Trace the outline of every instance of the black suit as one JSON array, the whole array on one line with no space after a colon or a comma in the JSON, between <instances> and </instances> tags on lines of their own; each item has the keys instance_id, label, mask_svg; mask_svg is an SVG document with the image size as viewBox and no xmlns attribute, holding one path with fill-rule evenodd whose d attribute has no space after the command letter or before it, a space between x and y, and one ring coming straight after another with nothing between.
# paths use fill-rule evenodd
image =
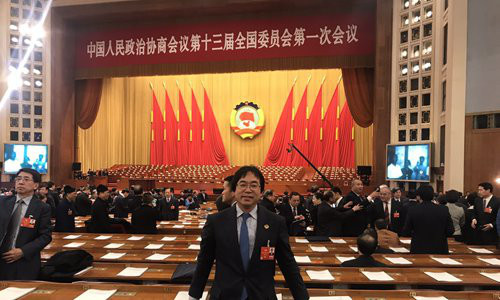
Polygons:
<instances>
[{"instance_id":1,"label":"black suit","mask_svg":"<svg viewBox=\"0 0 500 300\"><path fill-rule=\"evenodd\" d=\"M198 256L196 270L191 283L189 294L197 299L201 297L215 259L216 265L215 277L211 290L211 300L222 299L227 300L240 299L244 285L246 288L249 299L276 299L274 276L276 268L274 260L260 260L261 248L268 245L275 248L275 258L295 299L309 299L308 294L289 244L286 224L282 218L259 205L257 212L257 224L254 247L247 270L244 271L239 247L237 227L236 206L216 214L209 215L202 233L201 249Z\"/></svg>"},{"instance_id":2,"label":"black suit","mask_svg":"<svg viewBox=\"0 0 500 300\"><path fill-rule=\"evenodd\" d=\"M216 200L216 205L218 212L220 212L226 209L231 207L231 205L227 203L222 201L222 195L220 195Z\"/></svg>"},{"instance_id":3,"label":"black suit","mask_svg":"<svg viewBox=\"0 0 500 300\"><path fill-rule=\"evenodd\" d=\"M447 207L435 204L430 201L425 201L418 205L413 206L408 212L405 225L403 232L406 236L411 236L411 253L416 254L449 254L447 238L452 236L454 232L454 228L452 220Z\"/></svg>"},{"instance_id":4,"label":"black suit","mask_svg":"<svg viewBox=\"0 0 500 300\"><path fill-rule=\"evenodd\" d=\"M24 217L31 217L36 220L33 228L20 227L17 238L14 246L21 249L23 253L23 257L17 261L6 265L4 260L0 258L0 280L37 280L41 266L40 257L40 252L52 241L50 221L51 213L50 206L40 201L37 196L33 196L27 209ZM15 204L16 196L0 197L0 241L4 239L6 234L7 229Z\"/></svg>"},{"instance_id":5,"label":"black suit","mask_svg":"<svg viewBox=\"0 0 500 300\"><path fill-rule=\"evenodd\" d=\"M156 223L159 218L159 214L157 209L152 207L148 205L144 205L135 210L132 214L132 220L131 218L133 232L139 234L156 234L157 232Z\"/></svg>"},{"instance_id":6,"label":"black suit","mask_svg":"<svg viewBox=\"0 0 500 300\"><path fill-rule=\"evenodd\" d=\"M142 202L142 195L135 195L129 199L129 205L128 203L129 212L133 212L133 211L141 206Z\"/></svg>"},{"instance_id":7,"label":"black suit","mask_svg":"<svg viewBox=\"0 0 500 300\"><path fill-rule=\"evenodd\" d=\"M197 197L198 203L206 203L208 200L208 195L205 193L201 193L201 192L197 194Z\"/></svg>"},{"instance_id":8,"label":"black suit","mask_svg":"<svg viewBox=\"0 0 500 300\"><path fill-rule=\"evenodd\" d=\"M351 260L346 261L341 264L341 267L386 267L386 265L382 263L375 260L372 256L360 255L359 257Z\"/></svg>"},{"instance_id":9,"label":"black suit","mask_svg":"<svg viewBox=\"0 0 500 300\"><path fill-rule=\"evenodd\" d=\"M488 203L487 207L483 209L483 198L476 198L474 202L474 217L477 222L475 233L478 238L479 243L486 245L496 245L498 237L497 232L496 218L500 204L500 201L497 197L493 196ZM481 227L486 224L493 224L493 229L486 231L482 231Z\"/></svg>"},{"instance_id":10,"label":"black suit","mask_svg":"<svg viewBox=\"0 0 500 300\"><path fill-rule=\"evenodd\" d=\"M389 224L389 230L395 232L400 236L404 225L404 219L405 214L403 212L403 207L401 202L391 199L391 204ZM380 198L376 198L371 208L372 220L372 228L374 228L373 224L375 220L380 219L385 219L385 214L384 203Z\"/></svg>"},{"instance_id":11,"label":"black suit","mask_svg":"<svg viewBox=\"0 0 500 300\"><path fill-rule=\"evenodd\" d=\"M293 212L290 204L283 204L278 207L279 215L285 218L285 221L288 229L289 235L294 236L300 235L304 235L305 229L301 224L302 222L295 221L295 216ZM310 224L309 215L301 203L300 203L297 207L297 216L300 215L305 217L304 221L306 226Z\"/></svg>"},{"instance_id":12,"label":"black suit","mask_svg":"<svg viewBox=\"0 0 500 300\"><path fill-rule=\"evenodd\" d=\"M167 202L167 198L163 198L159 199L158 204L157 206L160 214L160 219L163 220L178 220L179 218L179 203L175 197L171 195L171 197Z\"/></svg>"},{"instance_id":13,"label":"black suit","mask_svg":"<svg viewBox=\"0 0 500 300\"><path fill-rule=\"evenodd\" d=\"M82 192L77 195L75 202L75 207L77 212L79 216L86 216L90 215L91 211L92 202L87 194Z\"/></svg>"},{"instance_id":14,"label":"black suit","mask_svg":"<svg viewBox=\"0 0 500 300\"><path fill-rule=\"evenodd\" d=\"M113 231L111 227L112 221L108 214L109 207L107 202L99 198L97 198L94 202L92 206L90 224L91 222L91 232L96 233L110 233Z\"/></svg>"},{"instance_id":15,"label":"black suit","mask_svg":"<svg viewBox=\"0 0 500 300\"><path fill-rule=\"evenodd\" d=\"M341 211L348 211L343 206L351 201L352 201L352 207L358 204L362 205L363 209L355 212L350 216L344 220L342 228L342 235L349 237L356 237L360 235L366 228L369 221L370 213L370 203L363 197L357 195L351 191L348 195L341 200L337 208Z\"/></svg>"},{"instance_id":16,"label":"black suit","mask_svg":"<svg viewBox=\"0 0 500 300\"><path fill-rule=\"evenodd\" d=\"M321 236L332 236L336 237L341 236L342 232L342 220L352 215L355 212L351 209L347 211L341 212L337 209L332 207L327 201L323 201L318 205L317 217L318 219L316 229L316 235Z\"/></svg>"},{"instance_id":17,"label":"black suit","mask_svg":"<svg viewBox=\"0 0 500 300\"><path fill-rule=\"evenodd\" d=\"M267 199L268 198L263 198L261 202L260 201L260 205L266 208L270 211L274 213L276 213L276 208L273 202Z\"/></svg>"},{"instance_id":18,"label":"black suit","mask_svg":"<svg viewBox=\"0 0 500 300\"><path fill-rule=\"evenodd\" d=\"M129 209L128 205L129 205L130 196L124 197L123 197L119 195L115 198L114 205L114 216L117 218L126 218L128 217Z\"/></svg>"},{"instance_id":19,"label":"black suit","mask_svg":"<svg viewBox=\"0 0 500 300\"><path fill-rule=\"evenodd\" d=\"M69 202L65 197L59 203L56 214L56 221L54 231L59 232L75 232L75 219L76 211L73 203Z\"/></svg>"}]
</instances>

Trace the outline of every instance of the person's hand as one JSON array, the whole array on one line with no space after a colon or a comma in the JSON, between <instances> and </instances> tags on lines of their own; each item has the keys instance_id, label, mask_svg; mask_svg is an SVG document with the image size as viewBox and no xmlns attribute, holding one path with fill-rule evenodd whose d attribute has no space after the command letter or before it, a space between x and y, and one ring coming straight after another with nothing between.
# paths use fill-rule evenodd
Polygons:
<instances>
[{"instance_id":1,"label":"person's hand","mask_svg":"<svg viewBox=\"0 0 500 300\"><path fill-rule=\"evenodd\" d=\"M344 205L343 208L346 209L350 209L353 203L354 202L350 201Z\"/></svg>"},{"instance_id":2,"label":"person's hand","mask_svg":"<svg viewBox=\"0 0 500 300\"><path fill-rule=\"evenodd\" d=\"M2 258L7 262L5 263L12 263L22 258L24 254L20 248L15 248L11 250L2 254Z\"/></svg>"},{"instance_id":3,"label":"person's hand","mask_svg":"<svg viewBox=\"0 0 500 300\"><path fill-rule=\"evenodd\" d=\"M493 229L493 225L490 223L483 225L481 229L483 231L488 231Z\"/></svg>"},{"instance_id":4,"label":"person's hand","mask_svg":"<svg viewBox=\"0 0 500 300\"><path fill-rule=\"evenodd\" d=\"M471 227L474 229L476 229L477 221L476 219L473 219L471 223Z\"/></svg>"},{"instance_id":5,"label":"person's hand","mask_svg":"<svg viewBox=\"0 0 500 300\"><path fill-rule=\"evenodd\" d=\"M363 206L359 204L356 205L351 209L355 212L363 209Z\"/></svg>"}]
</instances>

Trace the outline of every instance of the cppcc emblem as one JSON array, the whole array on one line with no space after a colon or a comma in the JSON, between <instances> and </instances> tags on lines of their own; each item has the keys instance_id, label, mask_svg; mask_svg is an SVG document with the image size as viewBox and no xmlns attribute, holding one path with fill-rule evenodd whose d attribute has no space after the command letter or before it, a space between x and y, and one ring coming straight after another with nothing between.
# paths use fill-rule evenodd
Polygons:
<instances>
[{"instance_id":1,"label":"cppcc emblem","mask_svg":"<svg viewBox=\"0 0 500 300\"><path fill-rule=\"evenodd\" d=\"M243 139L249 138L251 139L260 133L264 125L264 114L261 108L256 104L252 102L245 101L240 103L232 110L230 119L231 129L239 136Z\"/></svg>"}]
</instances>

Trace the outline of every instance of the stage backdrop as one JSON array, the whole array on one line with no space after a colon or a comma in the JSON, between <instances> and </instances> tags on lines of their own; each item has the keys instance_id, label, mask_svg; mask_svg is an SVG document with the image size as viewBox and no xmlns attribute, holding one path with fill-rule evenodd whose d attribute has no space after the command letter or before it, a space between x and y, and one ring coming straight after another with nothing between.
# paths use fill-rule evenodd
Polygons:
<instances>
[{"instance_id":1,"label":"stage backdrop","mask_svg":"<svg viewBox=\"0 0 500 300\"><path fill-rule=\"evenodd\" d=\"M165 112L165 86L174 110L177 114L179 106L179 91L182 95L187 111L191 115L191 88L193 89L198 105L203 114L203 88L207 91L219 128L230 165L263 164L284 105L294 83L293 107L296 112L306 86L308 87L307 98L308 111L310 115L323 79L322 98L324 114L341 77L341 69L319 69L312 70L272 71L232 73L143 77L111 78L104 79L100 107L95 121L90 128L84 130L78 127L78 161L82 162L82 170L107 168L117 164L150 164L150 152L152 96L151 82L162 112ZM266 123L261 133L252 139L242 139L230 129L230 115L233 108L242 101L251 101L259 105L264 111ZM372 165L373 134L372 125L364 129L355 124L354 132L356 165ZM340 111L346 103L344 88L341 80L339 88L340 98Z\"/></svg>"}]
</instances>

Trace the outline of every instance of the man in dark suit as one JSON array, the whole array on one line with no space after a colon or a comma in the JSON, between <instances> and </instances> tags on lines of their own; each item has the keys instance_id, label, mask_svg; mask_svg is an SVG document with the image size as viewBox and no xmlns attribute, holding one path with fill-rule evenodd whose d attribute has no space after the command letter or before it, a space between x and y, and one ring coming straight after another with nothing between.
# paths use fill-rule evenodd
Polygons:
<instances>
[{"instance_id":1,"label":"man in dark suit","mask_svg":"<svg viewBox=\"0 0 500 300\"><path fill-rule=\"evenodd\" d=\"M364 209L356 212L344 220L342 228L342 235L349 237L356 237L360 235L364 230L367 226L370 219L370 202L366 198L361 195L363 191L364 186L361 180L356 179L351 182L351 192L339 202L338 209L341 211L346 211L350 209L350 207L360 204ZM376 194L372 194L371 196Z\"/></svg>"},{"instance_id":2,"label":"man in dark suit","mask_svg":"<svg viewBox=\"0 0 500 300\"><path fill-rule=\"evenodd\" d=\"M231 190L231 182L233 178L232 174L231 176L229 176L224 179L223 188L222 194L216 199L216 206L218 211L220 212L232 206L234 202L234 196L232 191Z\"/></svg>"},{"instance_id":3,"label":"man in dark suit","mask_svg":"<svg viewBox=\"0 0 500 300\"><path fill-rule=\"evenodd\" d=\"M49 190L49 194L51 195L54 200L55 206L57 207L59 203L60 199L60 196L54 183L50 181L48 181L47 184Z\"/></svg>"},{"instance_id":4,"label":"man in dark suit","mask_svg":"<svg viewBox=\"0 0 500 300\"><path fill-rule=\"evenodd\" d=\"M141 206L132 213L132 218L131 220L133 233L140 234L155 234L158 232L156 226L159 218L159 214L157 209L153 207L153 201L154 197L149 193L145 193L143 196L143 202Z\"/></svg>"},{"instance_id":5,"label":"man in dark suit","mask_svg":"<svg viewBox=\"0 0 500 300\"><path fill-rule=\"evenodd\" d=\"M262 202L261 200L260 205L266 208L270 211L274 213L276 213L277 212L275 204L276 202L276 197L274 194L273 190L269 189L263 193Z\"/></svg>"},{"instance_id":6,"label":"man in dark suit","mask_svg":"<svg viewBox=\"0 0 500 300\"><path fill-rule=\"evenodd\" d=\"M78 216L86 216L90 215L91 211L92 202L89 197L90 195L90 188L86 187L82 190L82 191L78 193L75 202L75 207L78 214Z\"/></svg>"},{"instance_id":7,"label":"man in dark suit","mask_svg":"<svg viewBox=\"0 0 500 300\"><path fill-rule=\"evenodd\" d=\"M386 265L382 263L375 260L372 255L376 250L378 246L378 242L376 237L371 234L365 232L360 235L357 239L357 245L358 251L361 255L357 258L343 262L340 267L386 267Z\"/></svg>"},{"instance_id":8,"label":"man in dark suit","mask_svg":"<svg viewBox=\"0 0 500 300\"><path fill-rule=\"evenodd\" d=\"M75 216L77 213L74 204L76 197L76 190L73 186L66 185L64 188L64 195L57 208L56 215L56 221L54 231L59 232L75 232Z\"/></svg>"},{"instance_id":9,"label":"man in dark suit","mask_svg":"<svg viewBox=\"0 0 500 300\"><path fill-rule=\"evenodd\" d=\"M126 218L128 217L129 209L128 204L129 206L129 201L131 200L130 193L128 189L124 189L123 191L122 189L122 195L117 195L117 196L114 201L114 216L117 218Z\"/></svg>"},{"instance_id":10,"label":"man in dark suit","mask_svg":"<svg viewBox=\"0 0 500 300\"><path fill-rule=\"evenodd\" d=\"M203 204L207 202L208 200L208 196L205 191L204 189L201 189L199 193L197 193L197 200L199 204Z\"/></svg>"},{"instance_id":11,"label":"man in dark suit","mask_svg":"<svg viewBox=\"0 0 500 300\"><path fill-rule=\"evenodd\" d=\"M372 228L374 228L374 224L375 220L380 219L384 219L387 223L391 231L401 234L404 224L403 216L402 211L402 203L391 198L392 194L390 189L384 185L379 192L380 197L375 199L373 204L371 208L371 220Z\"/></svg>"},{"instance_id":12,"label":"man in dark suit","mask_svg":"<svg viewBox=\"0 0 500 300\"><path fill-rule=\"evenodd\" d=\"M40 183L38 190L39 193L45 195L46 199L47 199L46 202L51 208L51 217L53 217L54 218L56 214L56 207L54 198L53 198L51 193L49 193L48 184L45 182L41 182L43 183Z\"/></svg>"},{"instance_id":13,"label":"man in dark suit","mask_svg":"<svg viewBox=\"0 0 500 300\"><path fill-rule=\"evenodd\" d=\"M52 240L50 223L51 211L49 205L40 201L34 193L41 181L41 176L36 170L24 168L18 171L15 178L15 187L17 196L1 197L0 201L0 280L37 280L41 266L40 253Z\"/></svg>"},{"instance_id":14,"label":"man in dark suit","mask_svg":"<svg viewBox=\"0 0 500 300\"><path fill-rule=\"evenodd\" d=\"M230 188L235 193L236 205L217 214L209 215L202 233L201 249L198 256L196 269L189 292L190 299L200 299L215 259L216 263L215 279L212 284L211 293L211 300L220 299L228 300L237 299L277 299L274 286L275 262L277 261L294 298L300 300L309 298L308 293L295 260L289 244L286 225L283 219L257 204L264 189L265 181L263 175L256 167L246 166L239 169L235 174Z\"/></svg>"},{"instance_id":15,"label":"man in dark suit","mask_svg":"<svg viewBox=\"0 0 500 300\"><path fill-rule=\"evenodd\" d=\"M90 221L91 225L91 232L98 233L109 233L113 232L111 226L112 222L109 216L109 205L108 203L110 195L109 191L107 187L103 185L98 185L97 190L98 196L94 202L91 209L91 217Z\"/></svg>"},{"instance_id":16,"label":"man in dark suit","mask_svg":"<svg viewBox=\"0 0 500 300\"><path fill-rule=\"evenodd\" d=\"M350 216L355 212L362 209L362 207L359 203L350 209L342 212L334 207L335 199L334 193L342 193L338 187L334 187L331 191L327 191L324 195L322 199L322 203L318 207L318 222L316 230L316 235L321 236L336 237L341 236L342 232L342 221L346 218Z\"/></svg>"},{"instance_id":17,"label":"man in dark suit","mask_svg":"<svg viewBox=\"0 0 500 300\"><path fill-rule=\"evenodd\" d=\"M301 196L296 192L292 192L291 197L288 204L283 204L278 208L279 212L279 215L284 217L288 230L290 236L304 236L306 227L310 224L310 218L308 213L304 207L301 203Z\"/></svg>"},{"instance_id":18,"label":"man in dark suit","mask_svg":"<svg viewBox=\"0 0 500 300\"><path fill-rule=\"evenodd\" d=\"M453 223L447 207L439 205L433 204L434 191L431 185L421 185L417 191L417 197L423 201L420 205L413 206L408 212L403 232L405 236L411 236L411 247L410 252L414 254L449 254L447 238L452 236L454 232Z\"/></svg>"},{"instance_id":19,"label":"man in dark suit","mask_svg":"<svg viewBox=\"0 0 500 300\"><path fill-rule=\"evenodd\" d=\"M159 211L161 221L162 220L178 220L179 216L179 203L178 201L173 194L170 188L167 188L165 192L165 198L163 198L159 199L157 207Z\"/></svg>"},{"instance_id":20,"label":"man in dark suit","mask_svg":"<svg viewBox=\"0 0 500 300\"><path fill-rule=\"evenodd\" d=\"M140 207L142 203L142 199L143 189L141 185L135 185L133 188L134 196L130 198L129 205L129 212L132 212L136 209Z\"/></svg>"},{"instance_id":21,"label":"man in dark suit","mask_svg":"<svg viewBox=\"0 0 500 300\"><path fill-rule=\"evenodd\" d=\"M493 190L491 183L483 182L478 185L478 198L475 199L474 206L474 219L472 220L471 227L476 230L476 234L480 243L486 245L496 245L498 237L497 232L496 219L500 204L500 200L492 194Z\"/></svg>"}]
</instances>

